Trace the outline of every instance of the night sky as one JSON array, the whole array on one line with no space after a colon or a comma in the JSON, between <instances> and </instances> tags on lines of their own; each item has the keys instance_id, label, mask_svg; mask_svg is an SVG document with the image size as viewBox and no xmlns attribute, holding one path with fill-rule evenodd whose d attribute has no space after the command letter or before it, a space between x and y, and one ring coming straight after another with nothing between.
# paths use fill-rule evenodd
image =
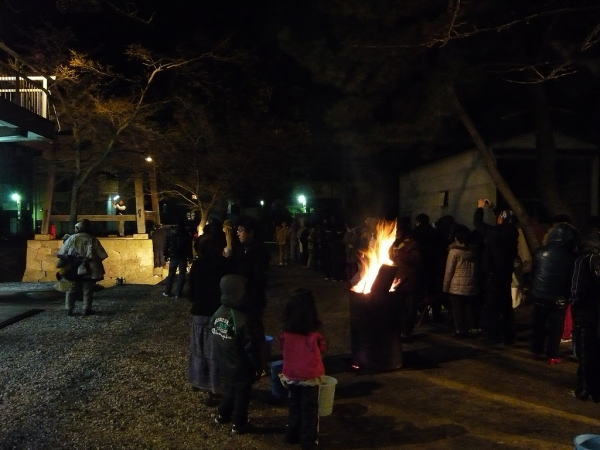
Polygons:
<instances>
[{"instance_id":1,"label":"night sky","mask_svg":"<svg viewBox=\"0 0 600 450\"><path fill-rule=\"evenodd\" d=\"M242 60L235 64L209 63L205 66L207 85L198 90L198 101L208 104L214 117L224 124L247 117L264 127L283 128L293 125L307 132L300 142L292 135L285 144L304 161L291 167L288 178L306 179L363 180L381 184L381 190L393 189L397 172L473 146L469 136L448 107L444 88L453 84L488 144L535 130L535 111L531 92L541 86L545 93L554 129L597 145L600 141L596 125L599 117L598 48L594 29L600 22L600 8L594 1L507 1L494 5L465 4L454 19L453 1L348 1L314 2L276 1L236 2L140 1L130 17L101 0L5 0L0 18L1 39L25 54L38 43L31 43L29 30L48 25L60 30L72 29L72 45L126 71L128 62L121 57L123 48L135 42L163 54L188 56L212 50ZM155 95L169 95L171 78L165 77ZM136 2L113 2L124 9ZM257 102L255 94L268 92L264 99ZM284 191L291 187L275 182ZM248 147L248 156L258 150ZM218 86L209 95L210 85Z\"/></svg>"}]
</instances>

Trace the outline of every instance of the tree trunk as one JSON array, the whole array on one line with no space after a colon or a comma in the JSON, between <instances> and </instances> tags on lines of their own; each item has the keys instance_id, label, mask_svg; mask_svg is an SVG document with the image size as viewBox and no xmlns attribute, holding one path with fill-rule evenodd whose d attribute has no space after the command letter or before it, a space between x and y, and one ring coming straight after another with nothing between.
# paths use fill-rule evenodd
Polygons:
<instances>
[{"instance_id":1,"label":"tree trunk","mask_svg":"<svg viewBox=\"0 0 600 450\"><path fill-rule=\"evenodd\" d=\"M533 110L536 128L536 187L548 212L553 216L560 215L566 215L575 220L571 209L564 201L560 193L556 174L557 166L557 153L549 111L545 87L542 83L532 85L531 89L532 93Z\"/></svg>"},{"instance_id":2,"label":"tree trunk","mask_svg":"<svg viewBox=\"0 0 600 450\"><path fill-rule=\"evenodd\" d=\"M70 202L69 217L69 230L72 234L75 230L75 224L77 223L78 207L79 187L78 183L73 183L71 190Z\"/></svg>"},{"instance_id":3,"label":"tree trunk","mask_svg":"<svg viewBox=\"0 0 600 450\"><path fill-rule=\"evenodd\" d=\"M481 156L493 182L518 218L525 235L528 245L532 253L538 248L539 242L531 225L531 221L525 209L499 171L492 151L488 148L469 115L463 107L452 85L449 89L450 99L460 119L473 141Z\"/></svg>"}]
</instances>

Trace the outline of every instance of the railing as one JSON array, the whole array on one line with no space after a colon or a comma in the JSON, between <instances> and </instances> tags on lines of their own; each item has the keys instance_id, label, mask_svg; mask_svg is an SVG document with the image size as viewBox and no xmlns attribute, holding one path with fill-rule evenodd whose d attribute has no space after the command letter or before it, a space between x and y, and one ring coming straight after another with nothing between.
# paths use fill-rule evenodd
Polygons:
<instances>
[{"instance_id":1,"label":"railing","mask_svg":"<svg viewBox=\"0 0 600 450\"><path fill-rule=\"evenodd\" d=\"M18 75L14 76L0 76L0 97L5 99L42 117L46 118L50 118L49 110L48 91L48 78L41 76L27 76Z\"/></svg>"}]
</instances>

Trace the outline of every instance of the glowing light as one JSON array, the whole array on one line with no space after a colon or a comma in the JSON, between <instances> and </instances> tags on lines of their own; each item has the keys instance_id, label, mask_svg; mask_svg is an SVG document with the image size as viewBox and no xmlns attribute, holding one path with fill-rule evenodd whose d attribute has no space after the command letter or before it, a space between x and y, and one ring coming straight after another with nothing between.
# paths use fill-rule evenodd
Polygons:
<instances>
[{"instance_id":1,"label":"glowing light","mask_svg":"<svg viewBox=\"0 0 600 450\"><path fill-rule=\"evenodd\" d=\"M120 197L120 195L116 195L113 197L113 201L117 201Z\"/></svg>"},{"instance_id":2,"label":"glowing light","mask_svg":"<svg viewBox=\"0 0 600 450\"><path fill-rule=\"evenodd\" d=\"M369 294L372 286L382 265L394 265L389 255L389 251L395 240L396 236L396 221L380 221L375 228L375 233L369 244L368 249L360 251L361 255L360 262L361 267L360 272L360 281L353 286L351 290L358 293Z\"/></svg>"},{"instance_id":3,"label":"glowing light","mask_svg":"<svg viewBox=\"0 0 600 450\"><path fill-rule=\"evenodd\" d=\"M264 206L265 203L264 200L260 200L259 202L260 206Z\"/></svg>"},{"instance_id":4,"label":"glowing light","mask_svg":"<svg viewBox=\"0 0 600 450\"><path fill-rule=\"evenodd\" d=\"M301 205L306 206L307 202L307 199L305 195L303 194L299 194L297 198L298 203L303 204Z\"/></svg>"},{"instance_id":5,"label":"glowing light","mask_svg":"<svg viewBox=\"0 0 600 450\"><path fill-rule=\"evenodd\" d=\"M149 163L153 162L153 158L151 156L147 156L146 158L145 156L145 161Z\"/></svg>"},{"instance_id":6,"label":"glowing light","mask_svg":"<svg viewBox=\"0 0 600 450\"><path fill-rule=\"evenodd\" d=\"M18 203L19 202L20 202L22 198L20 194L15 192L16 193L12 193L10 197L11 199L12 200Z\"/></svg>"}]
</instances>

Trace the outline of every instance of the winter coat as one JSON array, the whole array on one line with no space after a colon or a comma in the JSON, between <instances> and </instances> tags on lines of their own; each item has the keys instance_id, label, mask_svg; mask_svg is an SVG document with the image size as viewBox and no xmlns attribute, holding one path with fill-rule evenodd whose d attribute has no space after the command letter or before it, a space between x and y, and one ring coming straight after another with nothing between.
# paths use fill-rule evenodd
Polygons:
<instances>
[{"instance_id":1,"label":"winter coat","mask_svg":"<svg viewBox=\"0 0 600 450\"><path fill-rule=\"evenodd\" d=\"M589 327L596 330L597 336L600 337L600 249L596 250L598 251L586 253L576 259L574 266L571 289L571 298L573 302L573 312L575 325Z\"/></svg>"},{"instance_id":2,"label":"winter coat","mask_svg":"<svg viewBox=\"0 0 600 450\"><path fill-rule=\"evenodd\" d=\"M224 385L235 383L244 384L253 382L261 372L265 364L263 360L265 340L260 323L255 316L244 311L244 307L247 300L245 293L246 285L246 279L239 275L230 274L224 276L220 281L221 299L221 305L211 319L210 328L213 339L214 351L219 369Z\"/></svg>"},{"instance_id":3,"label":"winter coat","mask_svg":"<svg viewBox=\"0 0 600 450\"><path fill-rule=\"evenodd\" d=\"M573 314L576 327L584 327L589 329L596 330L596 334L600 339L600 234L593 232L584 237L582 244L581 255L575 259L571 288L571 299L573 303Z\"/></svg>"},{"instance_id":4,"label":"winter coat","mask_svg":"<svg viewBox=\"0 0 600 450\"><path fill-rule=\"evenodd\" d=\"M478 273L478 263L475 252L468 246L455 243L450 245L448 254L443 283L443 292L456 295L469 296L475 295L479 293Z\"/></svg>"},{"instance_id":5,"label":"winter coat","mask_svg":"<svg viewBox=\"0 0 600 450\"><path fill-rule=\"evenodd\" d=\"M483 244L481 268L483 274L488 282L492 282L496 285L510 285L512 281L512 277L515 259L517 256L518 232L514 225L507 223L503 223L495 226L489 225L483 222L483 208L477 208L474 215L474 225L476 229L483 237Z\"/></svg>"},{"instance_id":6,"label":"winter coat","mask_svg":"<svg viewBox=\"0 0 600 450\"><path fill-rule=\"evenodd\" d=\"M233 269L234 273L244 276L247 280L247 289L248 301L245 309L261 315L266 303L266 291L267 279L266 272L268 268L269 260L269 256L264 245L260 242L254 240L234 248L233 261Z\"/></svg>"},{"instance_id":7,"label":"winter coat","mask_svg":"<svg viewBox=\"0 0 600 450\"><path fill-rule=\"evenodd\" d=\"M165 245L164 254L167 259L188 260L192 260L192 237L183 227L177 227L168 234Z\"/></svg>"},{"instance_id":8,"label":"winter coat","mask_svg":"<svg viewBox=\"0 0 600 450\"><path fill-rule=\"evenodd\" d=\"M223 256L219 255L214 257L201 256L193 261L190 271L191 297L192 304L191 315L212 316L221 304L220 280L227 272L227 261Z\"/></svg>"},{"instance_id":9,"label":"winter coat","mask_svg":"<svg viewBox=\"0 0 600 450\"><path fill-rule=\"evenodd\" d=\"M322 358L322 354L326 349L325 339L320 332L312 332L307 335L285 332L280 335L280 340L283 356L283 365L282 372L288 379L297 381L313 379L321 376L325 374Z\"/></svg>"},{"instance_id":10,"label":"winter coat","mask_svg":"<svg viewBox=\"0 0 600 450\"><path fill-rule=\"evenodd\" d=\"M575 250L577 235L575 228L565 223L559 223L549 230L544 245L535 252L534 258L530 292L535 299L546 303L561 299L565 302L569 297L575 258Z\"/></svg>"},{"instance_id":11,"label":"winter coat","mask_svg":"<svg viewBox=\"0 0 600 450\"><path fill-rule=\"evenodd\" d=\"M61 265L69 268L64 275L67 280L74 281L98 281L103 279L105 272L102 261L108 257L107 253L97 238L88 233L81 232L69 236L57 253Z\"/></svg>"}]
</instances>

